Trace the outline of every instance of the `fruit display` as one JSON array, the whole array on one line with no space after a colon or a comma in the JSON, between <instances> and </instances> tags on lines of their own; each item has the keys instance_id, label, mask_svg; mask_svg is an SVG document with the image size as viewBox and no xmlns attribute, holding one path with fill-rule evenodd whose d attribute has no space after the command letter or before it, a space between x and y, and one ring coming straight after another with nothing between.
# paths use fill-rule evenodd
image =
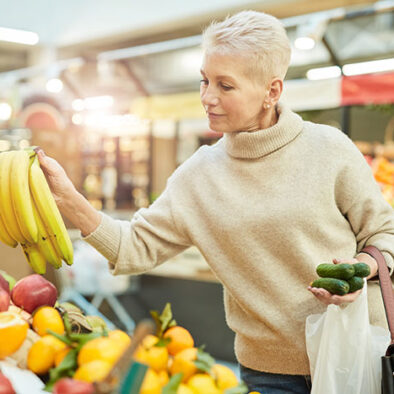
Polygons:
<instances>
[{"instance_id":1,"label":"fruit display","mask_svg":"<svg viewBox=\"0 0 394 394\"><path fill-rule=\"evenodd\" d=\"M132 392L142 394L242 394L247 392L247 388L228 367L215 362L214 358L201 347L197 347L191 334L187 329L177 324L173 318L170 304L166 305L162 313L152 311L151 315L156 324L156 332L151 328L150 334L139 337L136 332L132 338L125 332L118 329L108 330L103 320L96 316L85 316L79 308L69 302L59 303L57 299L57 290L54 285L38 274L29 275L16 282L11 291L9 283L13 283L12 277L0 275L0 292L4 292L8 297L0 314L0 387L4 386L13 391L11 376L1 376L1 362L10 363L39 377L46 391L61 394L66 393L71 394L110 393L123 382L113 378L114 371L119 371L122 365L131 371L132 365L142 366L139 377Z\"/></svg>"},{"instance_id":2,"label":"fruit display","mask_svg":"<svg viewBox=\"0 0 394 394\"><path fill-rule=\"evenodd\" d=\"M39 163L37 154L32 147L25 150L0 152L0 241L11 247L16 247L19 243L32 269L39 274L45 274L47 262L56 268L60 268L63 261L70 265L73 261L73 247L62 218Z\"/></svg>"},{"instance_id":3,"label":"fruit display","mask_svg":"<svg viewBox=\"0 0 394 394\"><path fill-rule=\"evenodd\" d=\"M134 356L136 360L149 366L139 394L239 394L248 392L246 385L239 381L233 371L227 366L217 363L214 358L201 347L197 347L193 338L189 331L176 323L172 315L170 304L167 304L161 314L156 311L151 312L157 327L155 335L147 335L137 349Z\"/></svg>"},{"instance_id":4,"label":"fruit display","mask_svg":"<svg viewBox=\"0 0 394 394\"><path fill-rule=\"evenodd\" d=\"M317 266L316 273L321 277L311 282L311 287L324 288L332 294L343 295L354 292L363 288L364 282L364 278L370 275L370 268L367 264L359 262L361 263L349 264L344 263L342 264L321 264Z\"/></svg>"},{"instance_id":5,"label":"fruit display","mask_svg":"<svg viewBox=\"0 0 394 394\"><path fill-rule=\"evenodd\" d=\"M369 163L372 169L375 179L378 183L382 191L384 197L390 204L394 209L394 164L386 158L382 156L379 156L370 160Z\"/></svg>"}]
</instances>

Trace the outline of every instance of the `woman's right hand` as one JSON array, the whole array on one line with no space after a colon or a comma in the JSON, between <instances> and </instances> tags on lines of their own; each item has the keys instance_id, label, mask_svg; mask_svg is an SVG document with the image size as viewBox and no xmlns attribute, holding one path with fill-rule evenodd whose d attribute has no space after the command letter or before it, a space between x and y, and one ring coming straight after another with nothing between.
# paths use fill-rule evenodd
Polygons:
<instances>
[{"instance_id":1,"label":"woman's right hand","mask_svg":"<svg viewBox=\"0 0 394 394\"><path fill-rule=\"evenodd\" d=\"M70 194L77 192L74 186L63 168L56 160L45 155L44 151L40 148L36 149L41 168L45 175L49 186L56 202L59 207L66 201L70 198Z\"/></svg>"}]
</instances>

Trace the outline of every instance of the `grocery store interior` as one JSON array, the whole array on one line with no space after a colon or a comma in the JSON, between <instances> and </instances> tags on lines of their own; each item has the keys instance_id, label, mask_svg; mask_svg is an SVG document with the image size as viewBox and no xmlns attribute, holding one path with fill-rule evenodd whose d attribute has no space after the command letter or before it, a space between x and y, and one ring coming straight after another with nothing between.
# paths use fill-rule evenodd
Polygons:
<instances>
[{"instance_id":1,"label":"grocery store interior","mask_svg":"<svg viewBox=\"0 0 394 394\"><path fill-rule=\"evenodd\" d=\"M282 100L306 120L338 127L354 141L369 163L387 201L394 206L394 1L346 0L307 1L303 0L205 0L196 2L176 0L162 1L93 0L60 2L16 0L12 1L0 0L0 151L39 146L62 165L77 188L95 207L116 218L130 220L136 210L150 205L162 192L171 173L202 145L216 143L222 136L210 130L199 96L202 31L210 22L242 10L264 11L279 18L285 26L292 45L292 58L285 82ZM58 271L48 268L46 275L56 285L64 299L101 313L115 326L129 332L153 310L161 310L170 301L175 318L191 332L197 343L204 344L213 356L233 365L235 361L233 346L234 335L226 325L223 307L222 288L197 249L191 248L150 272L137 277L113 276L108 272L106 259L80 239L79 232L66 223L74 245L75 263ZM20 248L12 249L0 243L1 268L18 279L32 273Z\"/></svg>"}]
</instances>

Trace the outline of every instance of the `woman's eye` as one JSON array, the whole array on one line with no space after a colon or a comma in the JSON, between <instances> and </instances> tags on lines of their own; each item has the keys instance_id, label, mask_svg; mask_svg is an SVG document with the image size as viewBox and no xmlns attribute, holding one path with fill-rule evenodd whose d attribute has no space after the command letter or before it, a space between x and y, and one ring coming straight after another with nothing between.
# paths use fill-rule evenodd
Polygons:
<instances>
[{"instance_id":1,"label":"woman's eye","mask_svg":"<svg viewBox=\"0 0 394 394\"><path fill-rule=\"evenodd\" d=\"M225 91L229 91L230 90L234 88L232 86L224 85L226 84L221 84L221 86Z\"/></svg>"},{"instance_id":2,"label":"woman's eye","mask_svg":"<svg viewBox=\"0 0 394 394\"><path fill-rule=\"evenodd\" d=\"M204 79L202 79L201 81L200 79L200 84L204 85L208 85L208 80Z\"/></svg>"}]
</instances>

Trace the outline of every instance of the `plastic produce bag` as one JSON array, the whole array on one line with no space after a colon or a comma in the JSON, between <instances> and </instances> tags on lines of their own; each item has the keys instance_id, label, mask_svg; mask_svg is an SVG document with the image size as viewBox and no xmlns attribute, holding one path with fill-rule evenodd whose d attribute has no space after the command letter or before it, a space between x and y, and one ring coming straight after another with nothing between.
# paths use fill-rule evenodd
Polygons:
<instances>
[{"instance_id":1,"label":"plastic produce bag","mask_svg":"<svg viewBox=\"0 0 394 394\"><path fill-rule=\"evenodd\" d=\"M381 394L381 358L390 342L390 334L388 330L380 327L370 325L369 321L367 295L367 285L365 284L362 292L355 301L344 306L329 305L323 314L309 315L306 320L306 341L312 380L312 394Z\"/></svg>"}]
</instances>

